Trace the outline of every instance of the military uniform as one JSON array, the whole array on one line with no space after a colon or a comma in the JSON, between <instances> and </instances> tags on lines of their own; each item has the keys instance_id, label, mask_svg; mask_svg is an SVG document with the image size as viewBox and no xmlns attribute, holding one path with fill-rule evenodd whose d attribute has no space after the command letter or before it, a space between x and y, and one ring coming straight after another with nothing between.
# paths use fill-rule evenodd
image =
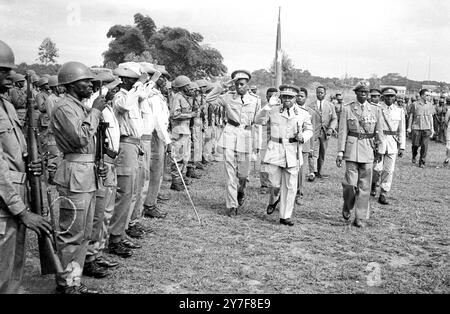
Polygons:
<instances>
[{"instance_id":1,"label":"military uniform","mask_svg":"<svg viewBox=\"0 0 450 314\"><path fill-rule=\"evenodd\" d=\"M25 125L26 117L26 104L27 98L26 91L24 88L14 87L13 88L9 90L9 95L11 99L11 103L15 106L16 112L22 127Z\"/></svg>"},{"instance_id":2,"label":"military uniform","mask_svg":"<svg viewBox=\"0 0 450 314\"><path fill-rule=\"evenodd\" d=\"M378 152L382 157L380 162L375 163L374 170L379 173L379 180L377 174L373 179L373 184L376 188L381 185L381 190L380 195L386 196L389 191L390 191L392 182L395 165L395 163L399 150L404 150L406 142L406 134L405 117L402 109L395 104L388 106L382 102L379 105L383 118L384 126L383 131L384 135L378 147ZM393 89L383 90L383 96L395 91Z\"/></svg>"},{"instance_id":3,"label":"military uniform","mask_svg":"<svg viewBox=\"0 0 450 314\"><path fill-rule=\"evenodd\" d=\"M217 151L224 154L227 190L226 195L226 206L228 210L237 209L239 205L238 198L241 198L241 205L244 198L246 184L250 171L250 160L251 154L256 145L252 136L252 126L255 121L255 117L261 106L260 99L247 92L243 95L229 91L222 95L224 88L217 86L206 97L206 101L214 105L219 106L224 108L227 120L227 123L217 143ZM246 73L240 76L241 71L236 71L231 75L235 79L241 78L250 79L250 74Z\"/></svg>"},{"instance_id":4,"label":"military uniform","mask_svg":"<svg viewBox=\"0 0 450 314\"><path fill-rule=\"evenodd\" d=\"M419 165L423 165L425 164L428 148L430 138L433 128L433 116L435 112L435 109L432 104L421 99L412 104L410 110L410 114L409 125L408 129L411 129L412 148L412 152L413 162L415 162L418 152L420 146L420 154Z\"/></svg>"},{"instance_id":5,"label":"military uniform","mask_svg":"<svg viewBox=\"0 0 450 314\"><path fill-rule=\"evenodd\" d=\"M59 227L66 232L74 216L74 212L76 209L76 218L70 229L65 233L58 233L57 238L57 250L65 272L57 275L56 279L58 286L66 287L79 286L91 233L95 208L95 195L98 188L95 164L95 137L101 114L99 110L86 108L78 99L68 95L59 101L53 114L51 122L57 146L64 156L55 174L54 181L57 185L59 195L65 197L60 204ZM75 207L74 209L68 200L72 202Z\"/></svg>"},{"instance_id":6,"label":"military uniform","mask_svg":"<svg viewBox=\"0 0 450 314\"><path fill-rule=\"evenodd\" d=\"M280 219L289 219L292 214L297 190L297 186L299 166L303 165L302 149L302 145L298 143L296 135L300 133L303 137L303 141L308 141L313 135L313 130L310 116L307 111L294 103L291 108L285 108L281 105L276 105L271 108L268 104L257 114L256 123L262 123L267 119L270 124L271 134L264 160L269 177L271 188L271 193L269 203L271 206L279 200L280 204ZM281 96L286 88L280 86Z\"/></svg>"},{"instance_id":7,"label":"military uniform","mask_svg":"<svg viewBox=\"0 0 450 314\"><path fill-rule=\"evenodd\" d=\"M178 163L181 174L183 174L187 167L187 165L190 159L191 149L191 141L190 120L192 116L192 106L187 97L180 92L173 94L171 115L172 131L172 151L174 155L174 159ZM171 167L172 185L178 185L183 184L175 164L174 164L172 159Z\"/></svg>"},{"instance_id":8,"label":"military uniform","mask_svg":"<svg viewBox=\"0 0 450 314\"><path fill-rule=\"evenodd\" d=\"M379 108L366 102L362 104L356 101L345 105L342 110L341 114L338 141L338 156L343 156L346 165L345 176L343 183L343 195L344 199L343 214L349 215L351 210L355 209L356 220L363 220L369 218L369 203L374 155L374 150L382 135L383 129L382 115Z\"/></svg>"},{"instance_id":9,"label":"military uniform","mask_svg":"<svg viewBox=\"0 0 450 314\"><path fill-rule=\"evenodd\" d=\"M27 209L28 205L27 201L26 184L26 166L24 160L27 154L26 144L25 139L21 130L21 124L16 114L14 106L4 98L0 96L0 253L0 294L7 293L17 293L23 277L25 257L25 227L15 216Z\"/></svg>"}]
</instances>

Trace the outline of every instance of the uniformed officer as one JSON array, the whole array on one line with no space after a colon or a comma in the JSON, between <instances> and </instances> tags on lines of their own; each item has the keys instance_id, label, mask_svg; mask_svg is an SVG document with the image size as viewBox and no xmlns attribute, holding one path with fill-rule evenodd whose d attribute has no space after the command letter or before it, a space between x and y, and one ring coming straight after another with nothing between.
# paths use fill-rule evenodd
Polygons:
<instances>
[{"instance_id":1,"label":"uniformed officer","mask_svg":"<svg viewBox=\"0 0 450 314\"><path fill-rule=\"evenodd\" d=\"M313 166L310 173L314 172L314 176L309 176L309 181L314 181L314 177L321 178L326 178L327 176L321 173L325 160L325 156L328 145L328 140L335 130L337 125L337 118L333 104L325 100L326 90L325 86L318 86L316 89L316 96L317 100L312 102L308 106L313 110L314 114L310 117L314 120L315 134L315 138L318 139L319 149L314 151L310 162Z\"/></svg>"},{"instance_id":2,"label":"uniformed officer","mask_svg":"<svg viewBox=\"0 0 450 314\"><path fill-rule=\"evenodd\" d=\"M254 93L252 94L257 95L258 89L256 85L252 85L250 89L251 93Z\"/></svg>"},{"instance_id":3,"label":"uniformed officer","mask_svg":"<svg viewBox=\"0 0 450 314\"><path fill-rule=\"evenodd\" d=\"M144 216L152 218L165 218L167 214L156 205L159 199L158 195L161 186L164 168L164 163L166 147L169 154L171 153L171 138L169 132L169 121L170 113L166 98L164 95L168 93L167 86L167 81L170 77L170 75L163 66L156 65L156 69L163 73L157 80L155 85L152 89L147 91L153 114L155 128L152 134L151 147L150 170L150 181L148 189L148 193L144 203Z\"/></svg>"},{"instance_id":4,"label":"uniformed officer","mask_svg":"<svg viewBox=\"0 0 450 314\"><path fill-rule=\"evenodd\" d=\"M2 96L0 96L0 294L6 294L17 293L22 281L25 262L25 244L26 227L40 234L51 234L53 228L44 218L29 211L27 192L27 175L40 176L42 172L41 160L31 161L26 168L27 156L27 146L14 106ZM4 94L13 86L10 71L15 68L13 51L7 44L0 40L0 95Z\"/></svg>"},{"instance_id":5,"label":"uniformed officer","mask_svg":"<svg viewBox=\"0 0 450 314\"><path fill-rule=\"evenodd\" d=\"M371 89L370 90L370 97L369 102L374 105L378 105L379 101L380 103L381 91L379 89L373 88Z\"/></svg>"},{"instance_id":6,"label":"uniformed officer","mask_svg":"<svg viewBox=\"0 0 450 314\"><path fill-rule=\"evenodd\" d=\"M251 74L245 70L236 70L231 75L232 81L228 82L222 86L215 87L206 97L206 101L212 104L223 108L227 119L227 123L218 141L217 146L219 153L223 153L225 162L226 178L227 189L226 194L226 201L227 213L230 217L233 213L237 215L238 206L242 206L245 200L245 189L250 171L250 158L255 145L252 138L252 126L255 122L255 117L261 106L260 99L248 92L248 83L251 78ZM236 91L232 91L221 94L233 81Z\"/></svg>"},{"instance_id":7,"label":"uniformed officer","mask_svg":"<svg viewBox=\"0 0 450 314\"><path fill-rule=\"evenodd\" d=\"M205 104L202 97L198 95L199 87L196 82L191 82L188 86L188 90L189 100L192 104L192 110L198 113L190 120L191 140L191 154L189 162L187 168L187 172L186 176L192 178L199 178L202 176L200 174L195 172L195 169L204 170L204 168L201 163L202 159L203 145L203 138L202 134L203 124L203 120L201 114L204 110Z\"/></svg>"},{"instance_id":8,"label":"uniformed officer","mask_svg":"<svg viewBox=\"0 0 450 314\"><path fill-rule=\"evenodd\" d=\"M258 124L266 122L270 123L270 138L264 160L269 177L271 188L269 203L267 210L267 214L272 214L279 202L280 204L280 223L284 225L293 226L294 224L291 219L297 190L297 186L299 166L303 165L302 148L302 144L310 139L313 135L313 129L310 114L304 109L298 106L296 102L296 97L299 91L297 87L290 85L282 85L279 87L280 93L280 99L277 94L272 96L268 104L258 112L255 119Z\"/></svg>"},{"instance_id":9,"label":"uniformed officer","mask_svg":"<svg viewBox=\"0 0 450 314\"><path fill-rule=\"evenodd\" d=\"M342 108L338 140L338 155L336 161L337 166L340 168L344 159L346 162L346 167L343 185L343 193L344 203L342 213L345 220L350 219L351 210L355 209L355 218L353 225L360 228L365 226L364 220L369 218L369 203L374 155L382 136L383 128L382 114L379 108L368 103L369 88L367 82L359 82L354 89L356 96L356 101L347 104ZM378 160L380 156L376 156Z\"/></svg>"},{"instance_id":10,"label":"uniformed officer","mask_svg":"<svg viewBox=\"0 0 450 314\"><path fill-rule=\"evenodd\" d=\"M372 187L372 195L376 195L378 186L382 186L378 200L379 204L387 205L389 204L386 197L391 188L396 159L397 155L402 158L406 142L406 132L405 117L402 109L394 103L397 92L395 88L386 87L381 90L383 102L378 103L383 117L384 127L382 140L378 147L378 152L381 156L381 160L374 163L374 173Z\"/></svg>"},{"instance_id":11,"label":"uniformed officer","mask_svg":"<svg viewBox=\"0 0 450 314\"><path fill-rule=\"evenodd\" d=\"M415 164L418 153L420 147L419 167L424 168L428 149L429 141L434 135L434 126L433 117L435 110L431 101L431 92L427 89L423 89L419 91L420 99L411 105L407 132L411 133L412 147L412 162Z\"/></svg>"},{"instance_id":12,"label":"uniformed officer","mask_svg":"<svg viewBox=\"0 0 450 314\"><path fill-rule=\"evenodd\" d=\"M97 172L102 177L106 176L103 168L95 166L95 136L102 112L106 104L104 97L97 98L90 109L83 105L82 100L92 95L92 81L93 76L89 68L78 62L66 62L58 72L58 82L66 86L67 96L59 101L53 112L50 125L53 131L58 149L63 154L63 158L55 174L54 181L60 196L64 197L60 204L59 225L62 232L58 234L56 239L58 254L65 272L56 274L57 292L64 294L85 293L97 293L81 285L81 276L85 262L86 253L91 235L95 206L95 195L98 188L98 179Z\"/></svg>"},{"instance_id":13,"label":"uniformed officer","mask_svg":"<svg viewBox=\"0 0 450 314\"><path fill-rule=\"evenodd\" d=\"M139 160L144 155L144 151L141 145L141 137L143 133L144 124L139 105L139 100L146 97L144 87L149 77L147 73L142 73L140 64L133 62L119 64L119 66L112 72L121 79L120 89L115 95L112 102L115 114L120 126L120 140L118 156L115 161L117 176L117 188L114 211L110 224L110 233L108 249L110 253L124 257L129 257L132 253L122 253L127 251L126 248L133 249L140 249L141 245L133 242L126 238L126 232L132 212L136 203L138 190L136 185L139 172Z\"/></svg>"},{"instance_id":14,"label":"uniformed officer","mask_svg":"<svg viewBox=\"0 0 450 314\"><path fill-rule=\"evenodd\" d=\"M184 190L181 178L174 161L175 159L182 176L187 167L190 159L191 149L191 141L190 120L197 116L197 111L193 111L192 103L189 99L189 85L191 82L188 77L181 75L174 79L171 87L177 89L173 96L171 107L172 137L172 153L171 168L172 184L170 188L177 191L181 191Z\"/></svg>"}]
</instances>

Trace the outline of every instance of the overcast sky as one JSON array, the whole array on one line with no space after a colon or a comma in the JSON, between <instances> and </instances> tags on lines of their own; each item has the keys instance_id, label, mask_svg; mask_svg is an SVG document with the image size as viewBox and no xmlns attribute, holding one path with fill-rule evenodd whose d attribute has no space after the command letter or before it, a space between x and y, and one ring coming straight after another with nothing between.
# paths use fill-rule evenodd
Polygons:
<instances>
[{"instance_id":1,"label":"overcast sky","mask_svg":"<svg viewBox=\"0 0 450 314\"><path fill-rule=\"evenodd\" d=\"M133 24L133 14L138 12L152 17L158 28L165 26L182 27L204 35L204 43L218 49L223 55L225 64L230 72L238 68L245 68L251 71L263 68L268 68L274 57L278 6L281 6L282 48L292 59L296 68L307 69L314 75L334 77L342 77L347 71L349 75L368 78L373 74L380 76L390 72L396 72L417 80L428 79L429 63L431 59L431 80L450 82L450 0L378 0L374 1L358 0L269 0L260 1L238 0L190 0L137 1L133 0L84 0L78 1L56 0L0 0L0 39L6 42L13 48L17 64L23 61L30 63L37 59L37 48L45 37L50 37L56 44L60 51L59 63L74 60L83 62L89 65L99 65L103 62L102 54L108 47L109 39L105 37L108 30L114 24Z\"/></svg>"}]
</instances>

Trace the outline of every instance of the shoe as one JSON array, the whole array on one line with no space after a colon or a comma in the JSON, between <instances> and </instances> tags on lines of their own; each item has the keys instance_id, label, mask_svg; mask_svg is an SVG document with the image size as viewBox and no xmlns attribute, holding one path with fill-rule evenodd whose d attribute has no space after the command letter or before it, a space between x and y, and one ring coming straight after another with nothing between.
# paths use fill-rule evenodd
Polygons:
<instances>
[{"instance_id":1,"label":"shoe","mask_svg":"<svg viewBox=\"0 0 450 314\"><path fill-rule=\"evenodd\" d=\"M308 181L310 182L314 182L315 180L315 175L314 173L310 173L307 178Z\"/></svg>"},{"instance_id":2,"label":"shoe","mask_svg":"<svg viewBox=\"0 0 450 314\"><path fill-rule=\"evenodd\" d=\"M227 216L231 217L233 214L237 216L238 214L238 209L236 208L228 208L227 211Z\"/></svg>"},{"instance_id":3,"label":"shoe","mask_svg":"<svg viewBox=\"0 0 450 314\"><path fill-rule=\"evenodd\" d=\"M443 163L443 167L447 167L450 161L450 158L446 158L448 159L445 159Z\"/></svg>"},{"instance_id":4,"label":"shoe","mask_svg":"<svg viewBox=\"0 0 450 314\"><path fill-rule=\"evenodd\" d=\"M281 224L289 226L293 226L294 224L295 223L291 221L290 218L286 218L288 219L280 219L280 224Z\"/></svg>"},{"instance_id":5,"label":"shoe","mask_svg":"<svg viewBox=\"0 0 450 314\"><path fill-rule=\"evenodd\" d=\"M379 203L383 205L389 205L389 203L386 199L385 195L381 194L378 199L378 203Z\"/></svg>"},{"instance_id":6,"label":"shoe","mask_svg":"<svg viewBox=\"0 0 450 314\"><path fill-rule=\"evenodd\" d=\"M123 245L122 242L114 243L110 242L108 246L108 252L109 254L113 254L123 258L128 258L132 256L133 254L131 250Z\"/></svg>"},{"instance_id":7,"label":"shoe","mask_svg":"<svg viewBox=\"0 0 450 314\"><path fill-rule=\"evenodd\" d=\"M100 256L95 259L96 264L102 267L107 268L114 268L118 266L119 264L119 263L114 261L108 260L104 257L102 256Z\"/></svg>"},{"instance_id":8,"label":"shoe","mask_svg":"<svg viewBox=\"0 0 450 314\"><path fill-rule=\"evenodd\" d=\"M123 245L124 246L130 249L138 249L142 248L142 246L127 239L122 239L121 242Z\"/></svg>"},{"instance_id":9,"label":"shoe","mask_svg":"<svg viewBox=\"0 0 450 314\"><path fill-rule=\"evenodd\" d=\"M160 218L162 219L166 217L167 215L167 213L161 210L155 205L156 206L148 207L144 206L144 215L145 217L154 218Z\"/></svg>"},{"instance_id":10,"label":"shoe","mask_svg":"<svg viewBox=\"0 0 450 314\"><path fill-rule=\"evenodd\" d=\"M125 231L128 236L132 238L138 239L142 239L145 233L141 230L139 230L134 224L133 226L129 226L129 228Z\"/></svg>"},{"instance_id":11,"label":"shoe","mask_svg":"<svg viewBox=\"0 0 450 314\"><path fill-rule=\"evenodd\" d=\"M425 162L419 162L419 167L421 168L425 168Z\"/></svg>"},{"instance_id":12,"label":"shoe","mask_svg":"<svg viewBox=\"0 0 450 314\"><path fill-rule=\"evenodd\" d=\"M205 170L205 168L203 164L201 163L203 162L196 162L195 164L195 168L201 170Z\"/></svg>"},{"instance_id":13,"label":"shoe","mask_svg":"<svg viewBox=\"0 0 450 314\"><path fill-rule=\"evenodd\" d=\"M85 262L83 269L83 275L99 279L108 276L108 272L107 272L106 268L103 267L97 264L94 259L94 261L90 262Z\"/></svg>"},{"instance_id":14,"label":"shoe","mask_svg":"<svg viewBox=\"0 0 450 314\"><path fill-rule=\"evenodd\" d=\"M280 198L278 198L276 202L272 204L269 204L267 207L266 211L268 215L270 215L275 211L278 204L280 200Z\"/></svg>"},{"instance_id":15,"label":"shoe","mask_svg":"<svg viewBox=\"0 0 450 314\"><path fill-rule=\"evenodd\" d=\"M365 227L365 223L359 219L357 218L356 217L353 223L353 226L360 228L364 228Z\"/></svg>"},{"instance_id":16,"label":"shoe","mask_svg":"<svg viewBox=\"0 0 450 314\"><path fill-rule=\"evenodd\" d=\"M269 188L267 187L260 187L259 193L262 194L267 194L269 192Z\"/></svg>"},{"instance_id":17,"label":"shoe","mask_svg":"<svg viewBox=\"0 0 450 314\"><path fill-rule=\"evenodd\" d=\"M348 211L343 209L342 211L342 215L345 220L348 221L350 219L351 213Z\"/></svg>"},{"instance_id":18,"label":"shoe","mask_svg":"<svg viewBox=\"0 0 450 314\"><path fill-rule=\"evenodd\" d=\"M416 162L416 157L412 157L412 163L415 164Z\"/></svg>"},{"instance_id":19,"label":"shoe","mask_svg":"<svg viewBox=\"0 0 450 314\"><path fill-rule=\"evenodd\" d=\"M302 194L298 194L297 196L296 194L295 200L295 204L300 205L302 205L303 196Z\"/></svg>"},{"instance_id":20,"label":"shoe","mask_svg":"<svg viewBox=\"0 0 450 314\"><path fill-rule=\"evenodd\" d=\"M148 228L144 226L139 222L137 222L134 226L139 230L145 233L149 233L153 232L151 228ZM144 208L145 210L145 207Z\"/></svg>"},{"instance_id":21,"label":"shoe","mask_svg":"<svg viewBox=\"0 0 450 314\"><path fill-rule=\"evenodd\" d=\"M180 191L184 191L184 187L182 183L172 183L170 187L171 190ZM145 211L144 214L145 216Z\"/></svg>"},{"instance_id":22,"label":"shoe","mask_svg":"<svg viewBox=\"0 0 450 314\"><path fill-rule=\"evenodd\" d=\"M243 205L245 202L245 193L243 192L238 192L237 198L239 206L243 206Z\"/></svg>"},{"instance_id":23,"label":"shoe","mask_svg":"<svg viewBox=\"0 0 450 314\"><path fill-rule=\"evenodd\" d=\"M371 189L370 195L372 196L376 196L377 194L377 192L376 187L375 189Z\"/></svg>"},{"instance_id":24,"label":"shoe","mask_svg":"<svg viewBox=\"0 0 450 314\"><path fill-rule=\"evenodd\" d=\"M85 285L81 284L80 286L57 286L56 289L56 293L59 294L99 294L98 290L94 289L87 288Z\"/></svg>"},{"instance_id":25,"label":"shoe","mask_svg":"<svg viewBox=\"0 0 450 314\"><path fill-rule=\"evenodd\" d=\"M158 202L162 202L163 203L169 201L170 199L169 197L159 194L158 193L157 200Z\"/></svg>"},{"instance_id":26,"label":"shoe","mask_svg":"<svg viewBox=\"0 0 450 314\"><path fill-rule=\"evenodd\" d=\"M186 177L196 179L200 179L201 177L201 175L199 173L195 172L194 168L193 167L189 167L186 173Z\"/></svg>"}]
</instances>

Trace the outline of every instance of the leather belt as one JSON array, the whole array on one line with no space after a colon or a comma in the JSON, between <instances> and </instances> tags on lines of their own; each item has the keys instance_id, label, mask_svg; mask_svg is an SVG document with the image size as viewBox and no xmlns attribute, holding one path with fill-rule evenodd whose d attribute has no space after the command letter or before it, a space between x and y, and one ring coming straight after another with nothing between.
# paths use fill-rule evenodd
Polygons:
<instances>
[{"instance_id":1,"label":"leather belt","mask_svg":"<svg viewBox=\"0 0 450 314\"><path fill-rule=\"evenodd\" d=\"M299 141L295 138L290 138L286 139L280 138L271 137L271 141L279 143L283 143L284 140L288 141L290 143L298 142Z\"/></svg>"},{"instance_id":2,"label":"leather belt","mask_svg":"<svg viewBox=\"0 0 450 314\"><path fill-rule=\"evenodd\" d=\"M63 158L64 159L71 162L77 162L94 163L95 161L95 155L93 154L82 154L74 153L72 154L65 154Z\"/></svg>"},{"instance_id":3,"label":"leather belt","mask_svg":"<svg viewBox=\"0 0 450 314\"><path fill-rule=\"evenodd\" d=\"M398 135L398 131L386 131L386 130L382 132L386 135Z\"/></svg>"},{"instance_id":4,"label":"leather belt","mask_svg":"<svg viewBox=\"0 0 450 314\"><path fill-rule=\"evenodd\" d=\"M26 181L26 173L24 173L12 170L9 170L9 176L11 180L11 182L19 184L24 184Z\"/></svg>"},{"instance_id":5,"label":"leather belt","mask_svg":"<svg viewBox=\"0 0 450 314\"><path fill-rule=\"evenodd\" d=\"M133 137L125 136L121 136L120 138L120 142L125 143L133 144L138 145L140 144L140 140L142 139Z\"/></svg>"},{"instance_id":6,"label":"leather belt","mask_svg":"<svg viewBox=\"0 0 450 314\"><path fill-rule=\"evenodd\" d=\"M236 122L232 120L228 120L228 122L226 122L233 126L238 128L240 127L246 130L251 130L251 126L243 126L239 123Z\"/></svg>"},{"instance_id":7,"label":"leather belt","mask_svg":"<svg viewBox=\"0 0 450 314\"><path fill-rule=\"evenodd\" d=\"M359 139L368 139L373 138L375 137L375 133L364 133L352 132L348 132L348 136L355 137Z\"/></svg>"},{"instance_id":8,"label":"leather belt","mask_svg":"<svg viewBox=\"0 0 450 314\"><path fill-rule=\"evenodd\" d=\"M143 136L142 134L141 140L146 141L151 141L152 139L152 135L150 134L144 134Z\"/></svg>"}]
</instances>

